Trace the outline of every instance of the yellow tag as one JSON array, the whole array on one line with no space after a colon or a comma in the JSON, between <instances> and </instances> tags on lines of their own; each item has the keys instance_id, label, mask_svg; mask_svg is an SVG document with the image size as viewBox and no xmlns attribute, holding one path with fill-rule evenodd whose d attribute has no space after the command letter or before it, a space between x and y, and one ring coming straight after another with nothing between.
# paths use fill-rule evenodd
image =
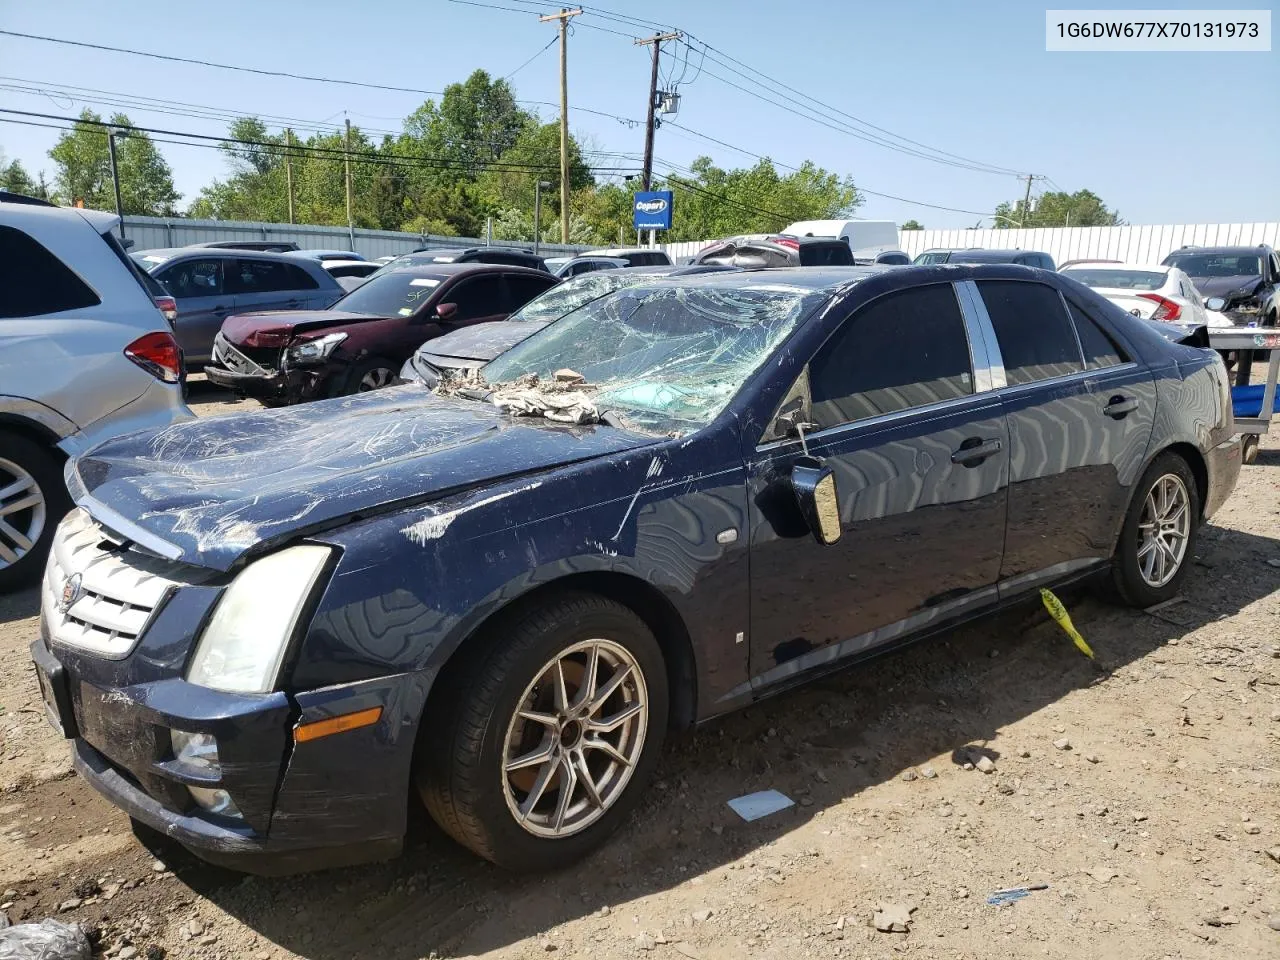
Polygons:
<instances>
[{"instance_id":1,"label":"yellow tag","mask_svg":"<svg viewBox=\"0 0 1280 960\"><path fill-rule=\"evenodd\" d=\"M1090 647L1074 626L1065 608L1059 599L1050 590L1041 588L1040 593L1044 605L1050 615L1055 621L1073 641L1076 647L1090 659L1094 659L1094 654Z\"/></svg>"}]
</instances>

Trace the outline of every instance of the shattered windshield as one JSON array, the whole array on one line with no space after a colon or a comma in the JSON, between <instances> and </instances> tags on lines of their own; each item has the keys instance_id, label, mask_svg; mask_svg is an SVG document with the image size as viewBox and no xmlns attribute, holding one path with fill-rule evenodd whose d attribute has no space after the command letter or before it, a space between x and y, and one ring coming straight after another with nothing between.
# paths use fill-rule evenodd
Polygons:
<instances>
[{"instance_id":1,"label":"shattered windshield","mask_svg":"<svg viewBox=\"0 0 1280 960\"><path fill-rule=\"evenodd\" d=\"M335 303L333 309L356 313L388 317L412 315L429 299L436 288L446 279L446 275L425 276L417 272L395 271L386 274L374 273L368 280Z\"/></svg>"},{"instance_id":2,"label":"shattered windshield","mask_svg":"<svg viewBox=\"0 0 1280 960\"><path fill-rule=\"evenodd\" d=\"M632 286L654 280L654 274L615 270L594 272L564 281L531 300L518 311L508 317L508 321L532 321L548 323L568 314L589 302L623 287Z\"/></svg>"},{"instance_id":3,"label":"shattered windshield","mask_svg":"<svg viewBox=\"0 0 1280 960\"><path fill-rule=\"evenodd\" d=\"M660 432L685 433L714 419L746 380L811 310L826 299L827 294L780 284L732 288L649 285L621 290L591 302L533 335L483 367L480 374L497 395L511 381L550 383L572 379L601 415L613 414L632 427Z\"/></svg>"},{"instance_id":4,"label":"shattered windshield","mask_svg":"<svg viewBox=\"0 0 1280 960\"><path fill-rule=\"evenodd\" d=\"M1200 278L1210 278L1240 276L1256 276L1261 274L1261 263L1258 255L1210 254L1176 254L1166 257L1165 264L1181 269L1191 277Z\"/></svg>"}]
</instances>

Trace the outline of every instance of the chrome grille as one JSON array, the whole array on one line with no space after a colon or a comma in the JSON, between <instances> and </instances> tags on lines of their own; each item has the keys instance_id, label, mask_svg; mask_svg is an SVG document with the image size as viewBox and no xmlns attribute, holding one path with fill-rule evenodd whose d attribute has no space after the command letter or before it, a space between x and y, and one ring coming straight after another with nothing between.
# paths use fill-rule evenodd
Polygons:
<instances>
[{"instance_id":1,"label":"chrome grille","mask_svg":"<svg viewBox=\"0 0 1280 960\"><path fill-rule=\"evenodd\" d=\"M55 534L42 588L42 616L52 642L94 653L109 659L122 659L130 653L170 590L208 578L201 570L118 547L86 511L77 508L64 519Z\"/></svg>"}]
</instances>

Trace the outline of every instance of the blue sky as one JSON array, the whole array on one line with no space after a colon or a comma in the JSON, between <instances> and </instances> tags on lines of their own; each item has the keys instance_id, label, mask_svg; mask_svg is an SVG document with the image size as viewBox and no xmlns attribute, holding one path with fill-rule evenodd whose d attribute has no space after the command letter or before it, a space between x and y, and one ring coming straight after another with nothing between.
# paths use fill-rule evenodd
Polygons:
<instances>
[{"instance_id":1,"label":"blue sky","mask_svg":"<svg viewBox=\"0 0 1280 960\"><path fill-rule=\"evenodd\" d=\"M876 127L967 159L1051 178L1035 188L1092 189L1132 224L1279 220L1280 53L1047 53L1044 49L1045 5L1022 2L824 2L773 4L600 0L587 11L622 13L676 26L749 67ZM367 6L329 0L105 5L99 2L0 0L0 28L257 67L438 91L476 68L509 75L555 36L526 0L485 0L496 5L529 7L524 14L436 0L387 0ZM694 57L688 62L678 125L793 166L808 158L869 190L972 212L950 212L870 195L858 215L943 226L969 226L1001 201L1020 198L1024 186L1012 176L943 165L877 146L747 95L712 75L746 85L742 78ZM220 108L226 112L274 115L340 126L345 110L357 126L393 130L422 96L243 74L0 36L0 84L58 84ZM579 111L575 106L643 119L649 67L647 48L635 47L629 35L647 32L598 15L582 17L569 42L570 117L574 132L599 150L639 154L644 129ZM163 144L185 204L225 169L216 150ZM754 160L667 124L657 133L656 157L680 166L705 152L723 166L750 165ZM54 168L47 155L57 132L0 122L0 150L33 170ZM43 95L0 89L0 107L60 114L121 109L97 102L101 94ZM513 75L517 97L558 101L558 63L554 45ZM129 106L123 108L137 125L217 134L226 123L183 110L166 114ZM1213 7L1211 0L1186 5L1166 0L1160 7Z\"/></svg>"}]
</instances>

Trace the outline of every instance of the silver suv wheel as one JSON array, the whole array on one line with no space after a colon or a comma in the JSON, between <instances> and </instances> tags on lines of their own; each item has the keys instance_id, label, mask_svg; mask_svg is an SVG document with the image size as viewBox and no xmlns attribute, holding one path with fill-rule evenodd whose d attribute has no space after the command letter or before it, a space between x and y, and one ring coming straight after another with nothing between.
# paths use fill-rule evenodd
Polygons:
<instances>
[{"instance_id":1,"label":"silver suv wheel","mask_svg":"<svg viewBox=\"0 0 1280 960\"><path fill-rule=\"evenodd\" d=\"M14 565L34 549L44 530L47 520L47 506L35 477L17 463L0 457L0 570Z\"/></svg>"}]
</instances>

